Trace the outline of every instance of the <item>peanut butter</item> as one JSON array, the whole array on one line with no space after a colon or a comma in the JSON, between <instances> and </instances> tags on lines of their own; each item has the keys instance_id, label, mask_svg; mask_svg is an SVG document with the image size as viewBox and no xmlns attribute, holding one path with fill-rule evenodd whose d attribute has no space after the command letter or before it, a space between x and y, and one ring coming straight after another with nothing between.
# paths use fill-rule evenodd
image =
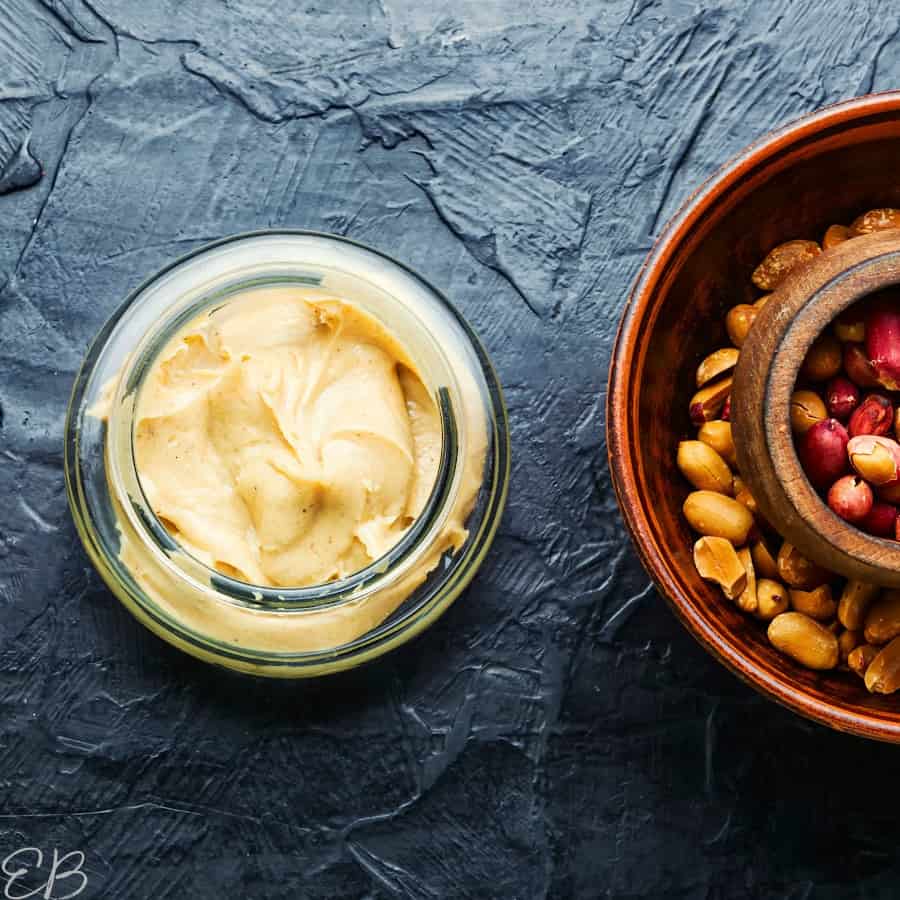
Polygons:
<instances>
[{"instance_id":1,"label":"peanut butter","mask_svg":"<svg viewBox=\"0 0 900 900\"><path fill-rule=\"evenodd\" d=\"M148 373L136 401L134 444L138 475L150 506L181 547L206 565L244 581L263 586L300 587L325 583L362 569L394 547L423 510L434 484L441 452L441 420L433 398L403 346L375 319L344 301L307 296L297 287L251 291L188 323L167 344ZM467 536L463 521L454 517L445 524L443 547L459 548Z\"/></svg>"}]
</instances>

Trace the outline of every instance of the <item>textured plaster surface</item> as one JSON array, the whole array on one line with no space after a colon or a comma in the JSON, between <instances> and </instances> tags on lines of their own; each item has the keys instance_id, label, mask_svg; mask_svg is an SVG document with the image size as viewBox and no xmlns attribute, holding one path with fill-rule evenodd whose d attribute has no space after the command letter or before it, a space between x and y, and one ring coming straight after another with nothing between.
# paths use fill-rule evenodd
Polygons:
<instances>
[{"instance_id":1,"label":"textured plaster surface","mask_svg":"<svg viewBox=\"0 0 900 900\"><path fill-rule=\"evenodd\" d=\"M714 167L767 129L825 103L900 83L900 8L888 0L712 0L554 0L338 0L306 3L260 0L0 0L0 857L25 846L53 852L83 851L90 898L566 898L573 897L784 898L893 897L898 893L897 750L829 733L765 702L708 658L682 630L649 584L622 530L605 464L603 406L609 350L629 284L666 217ZM62 423L70 384L90 338L130 289L172 257L222 235L271 225L345 233L409 262L452 297L488 345L506 388L513 442L511 500L494 548L470 590L428 634L366 669L313 684L270 684L222 674L169 648L137 625L106 590L79 545L67 510L62 479ZM60 898L79 885L74 877L40 894Z\"/></svg>"}]
</instances>

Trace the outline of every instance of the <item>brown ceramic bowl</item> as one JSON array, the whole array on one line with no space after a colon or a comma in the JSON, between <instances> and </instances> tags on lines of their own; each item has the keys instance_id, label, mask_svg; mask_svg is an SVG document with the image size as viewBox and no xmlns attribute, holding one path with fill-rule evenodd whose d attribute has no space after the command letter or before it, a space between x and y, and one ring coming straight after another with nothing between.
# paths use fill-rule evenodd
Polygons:
<instances>
[{"instance_id":1,"label":"brown ceramic bowl","mask_svg":"<svg viewBox=\"0 0 900 900\"><path fill-rule=\"evenodd\" d=\"M622 320L611 365L607 414L608 446L613 479L624 518L647 570L684 625L705 648L753 687L794 711L839 730L900 743L900 696L870 696L857 676L839 672L816 674L795 664L769 646L764 627L724 600L718 589L701 580L692 563L693 536L680 512L689 488L674 464L677 442L694 434L687 413L697 364L707 352L728 344L723 321L730 306L756 299L749 275L771 246L793 238L820 237L831 223L847 223L871 207L900 206L900 184L895 165L900 156L900 91L859 98L824 109L772 133L748 148L693 194L666 227L641 270Z\"/></svg>"}]
</instances>

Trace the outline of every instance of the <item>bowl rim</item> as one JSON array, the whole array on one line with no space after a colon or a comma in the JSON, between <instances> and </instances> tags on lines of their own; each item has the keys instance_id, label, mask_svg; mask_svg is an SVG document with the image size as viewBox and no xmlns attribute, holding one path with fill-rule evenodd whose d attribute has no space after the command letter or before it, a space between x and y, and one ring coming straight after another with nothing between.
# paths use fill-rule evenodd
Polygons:
<instances>
[{"instance_id":1,"label":"bowl rim","mask_svg":"<svg viewBox=\"0 0 900 900\"><path fill-rule=\"evenodd\" d=\"M637 464L628 451L629 421L638 396L631 362L639 356L643 336L642 321L651 297L678 247L704 214L729 185L788 147L828 129L881 113L900 113L900 90L868 94L831 104L768 132L735 155L694 189L661 230L636 276L620 320L610 362L606 407L607 451L612 483L625 524L647 573L685 628L710 654L746 683L777 703L809 719L843 732L900 744L900 717L895 722L880 716L819 699L774 675L745 653L740 641L713 627L700 612L691 594L685 591L676 576L675 565L654 539L638 487Z\"/></svg>"}]
</instances>

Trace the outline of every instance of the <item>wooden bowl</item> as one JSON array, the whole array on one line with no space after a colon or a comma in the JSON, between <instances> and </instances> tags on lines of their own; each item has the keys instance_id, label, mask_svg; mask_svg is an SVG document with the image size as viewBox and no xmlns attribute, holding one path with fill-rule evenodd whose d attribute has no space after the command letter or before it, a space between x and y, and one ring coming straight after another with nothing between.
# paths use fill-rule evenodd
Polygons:
<instances>
[{"instance_id":1,"label":"wooden bowl","mask_svg":"<svg viewBox=\"0 0 900 900\"><path fill-rule=\"evenodd\" d=\"M838 314L862 298L900 284L900 229L859 237L832 248L788 278L762 310L740 352L732 389L732 427L741 475L768 521L808 558L830 570L850 578L896 588L900 587L900 542L871 536L833 514L806 478L799 461L790 424L790 401L801 365L812 343Z\"/></svg>"},{"instance_id":2,"label":"wooden bowl","mask_svg":"<svg viewBox=\"0 0 900 900\"><path fill-rule=\"evenodd\" d=\"M611 471L621 509L644 565L684 625L712 654L758 690L800 714L843 731L900 743L900 696L869 695L857 676L838 672L820 674L803 669L770 647L762 624L744 615L697 575L692 562L693 536L680 511L689 488L675 465L676 443L695 434L688 417L688 401L693 392L696 365L710 350L729 344L723 324L729 307L757 299L749 275L770 248L792 238L820 237L831 223L848 223L867 209L900 205L900 183L894 166L900 155L900 91L863 97L822 110L773 133L751 146L693 194L664 230L639 274L621 322L610 371L607 414L607 434Z\"/></svg>"}]
</instances>

